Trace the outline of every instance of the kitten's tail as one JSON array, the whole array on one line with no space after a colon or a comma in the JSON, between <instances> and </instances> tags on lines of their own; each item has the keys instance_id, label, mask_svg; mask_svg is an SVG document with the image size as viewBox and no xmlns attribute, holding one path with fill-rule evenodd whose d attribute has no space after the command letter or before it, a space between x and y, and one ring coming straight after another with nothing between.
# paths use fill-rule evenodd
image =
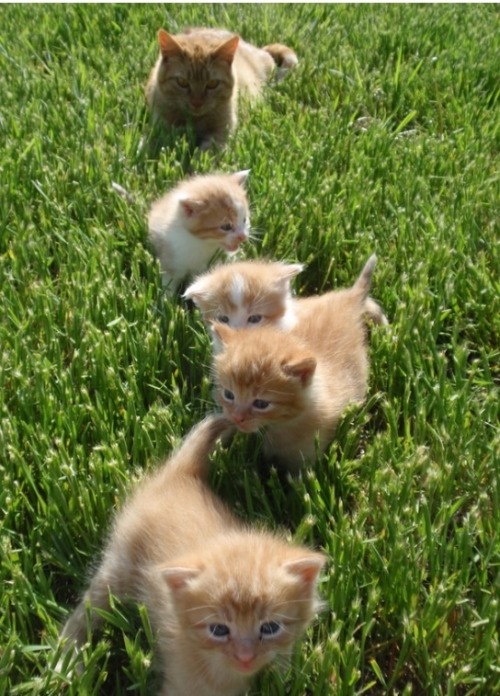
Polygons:
<instances>
[{"instance_id":1,"label":"kitten's tail","mask_svg":"<svg viewBox=\"0 0 500 696\"><path fill-rule=\"evenodd\" d=\"M359 293L361 299L364 304L364 312L367 317L376 324L384 325L388 325L388 320L379 304L368 295L371 288L373 275L377 259L376 255L372 254L365 265L360 275L353 286L353 290Z\"/></svg>"},{"instance_id":2,"label":"kitten's tail","mask_svg":"<svg viewBox=\"0 0 500 696\"><path fill-rule=\"evenodd\" d=\"M269 53L273 59L278 69L277 74L278 80L282 79L288 71L294 68L298 63L298 59L296 53L290 48L282 44L276 43L263 47L263 50Z\"/></svg>"},{"instance_id":3,"label":"kitten's tail","mask_svg":"<svg viewBox=\"0 0 500 696\"><path fill-rule=\"evenodd\" d=\"M213 450L217 439L226 431L234 427L226 417L221 414L214 414L209 416L192 428L185 438L179 448L170 459L167 466L169 472L175 472L189 477L206 478L208 471L208 457Z\"/></svg>"}]
</instances>

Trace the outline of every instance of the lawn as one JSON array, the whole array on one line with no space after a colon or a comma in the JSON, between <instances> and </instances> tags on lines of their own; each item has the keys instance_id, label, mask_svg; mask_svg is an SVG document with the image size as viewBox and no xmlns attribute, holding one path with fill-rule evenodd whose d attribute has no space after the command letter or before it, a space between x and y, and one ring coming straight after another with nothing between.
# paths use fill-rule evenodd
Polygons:
<instances>
[{"instance_id":1,"label":"lawn","mask_svg":"<svg viewBox=\"0 0 500 696\"><path fill-rule=\"evenodd\" d=\"M347 411L331 448L298 480L285 482L258 467L256 441L241 436L214 457L214 485L241 515L274 527L286 526L292 537L327 552L329 559L320 587L326 607L297 648L289 671L269 670L255 681L252 696L308 696L372 694L439 695L494 694L500 691L499 393L500 318L499 249L499 11L495 5L2 5L0 9L0 427L1 517L0 694L151 694L153 641L145 611L118 604L106 628L87 649L85 676L66 687L55 672L57 632L81 593L102 548L112 515L134 480L155 465L212 406L209 372L210 342L198 314L179 300L163 298L158 266L146 242L147 205L189 173L251 169L249 188L256 237L245 253L308 264L295 283L296 293L305 295L351 284L372 252L379 256L372 295L382 304L392 326L371 329L371 378L367 405ZM174 33L186 25L228 27L259 46L279 40L295 48L301 64L285 81L269 87L263 103L241 109L239 129L223 153L195 153L189 135L167 134L155 149L142 89L157 55L156 32L161 25ZM112 189L115 181L136 197L130 204Z\"/></svg>"}]
</instances>

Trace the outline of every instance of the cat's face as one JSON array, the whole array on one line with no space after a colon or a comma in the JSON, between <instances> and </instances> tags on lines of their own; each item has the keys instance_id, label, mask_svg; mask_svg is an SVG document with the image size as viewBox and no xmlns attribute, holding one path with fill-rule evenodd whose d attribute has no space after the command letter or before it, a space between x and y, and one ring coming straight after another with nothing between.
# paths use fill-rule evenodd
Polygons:
<instances>
[{"instance_id":1,"label":"cat's face","mask_svg":"<svg viewBox=\"0 0 500 696\"><path fill-rule=\"evenodd\" d=\"M312 619L318 607L316 596L316 582L325 558L320 554L291 548L270 536L243 534L239 539L231 538L219 541L217 550L208 550L205 557L196 561L188 560L185 567L163 569L164 576L172 591L177 611L184 630L192 637L193 646L198 646L222 672L232 671L251 676L279 655L289 655L294 643Z\"/></svg>"},{"instance_id":2,"label":"cat's face","mask_svg":"<svg viewBox=\"0 0 500 696\"><path fill-rule=\"evenodd\" d=\"M290 304L290 280L302 270L302 265L252 261L247 261L219 266L196 279L187 289L184 296L193 300L200 310L205 322L220 322L234 328L243 328L277 324L283 328L291 328L294 322L293 311Z\"/></svg>"},{"instance_id":3,"label":"cat's face","mask_svg":"<svg viewBox=\"0 0 500 696\"><path fill-rule=\"evenodd\" d=\"M249 172L246 170L229 175L216 175L205 177L200 177L187 184L179 196L179 202L183 213L185 226L192 234L200 239L209 240L229 254L236 252L242 243L248 240L250 233L250 219L249 208L244 186Z\"/></svg>"},{"instance_id":4,"label":"cat's face","mask_svg":"<svg viewBox=\"0 0 500 696\"><path fill-rule=\"evenodd\" d=\"M158 84L165 98L186 114L199 118L217 110L230 101L233 93L234 83L232 64L240 37L235 36L225 41L205 42L195 35L184 34L175 37L161 29L158 35L162 60L158 74Z\"/></svg>"},{"instance_id":5,"label":"cat's face","mask_svg":"<svg viewBox=\"0 0 500 696\"><path fill-rule=\"evenodd\" d=\"M222 324L213 324L212 328L218 349L213 362L214 393L216 401L222 408L226 417L233 422L240 431L249 433L267 425L291 421L303 414L307 401L306 392L312 380L316 366L316 360L309 351L297 343L293 336L270 327L258 328L250 332L232 329Z\"/></svg>"}]
</instances>

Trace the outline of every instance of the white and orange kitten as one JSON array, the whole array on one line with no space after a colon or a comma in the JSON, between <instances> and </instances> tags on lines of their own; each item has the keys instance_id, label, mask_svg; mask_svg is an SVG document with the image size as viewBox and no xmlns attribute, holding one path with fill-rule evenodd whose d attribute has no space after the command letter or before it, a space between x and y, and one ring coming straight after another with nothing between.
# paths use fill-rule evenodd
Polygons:
<instances>
[{"instance_id":1,"label":"white and orange kitten","mask_svg":"<svg viewBox=\"0 0 500 696\"><path fill-rule=\"evenodd\" d=\"M205 149L213 142L223 145L231 131L236 127L238 92L256 99L277 65L281 74L298 64L297 58L293 50L280 44L274 44L261 49L244 42L239 36L225 30L195 28L173 36L161 28L158 34L160 55L150 75L146 89L147 101L155 116L171 126L182 126L192 124L200 146Z\"/></svg>"},{"instance_id":2,"label":"white and orange kitten","mask_svg":"<svg viewBox=\"0 0 500 696\"><path fill-rule=\"evenodd\" d=\"M188 435L182 445L160 469L145 479L117 516L101 562L83 598L63 628L61 636L65 641L65 650L79 649L87 640L87 616L90 615L91 628L97 628L103 619L95 609L110 610L109 593L121 599L131 599L145 604L157 639L158 662L164 673L161 696L236 696L245 692L253 675L277 657L290 655L294 644L312 620L320 605L317 594L318 576L326 560L324 555L286 542L279 535L260 529L252 530L233 514L212 491L206 482L209 469L208 457L217 439L230 425L224 417L214 414L198 424Z\"/></svg>"},{"instance_id":3,"label":"white and orange kitten","mask_svg":"<svg viewBox=\"0 0 500 696\"><path fill-rule=\"evenodd\" d=\"M192 300L200 310L205 323L217 321L235 328L255 327L270 324L286 329L292 328L296 321L290 286L290 282L302 269L303 265L257 260L250 260L219 265L194 280L184 293L184 297Z\"/></svg>"},{"instance_id":4,"label":"white and orange kitten","mask_svg":"<svg viewBox=\"0 0 500 696\"><path fill-rule=\"evenodd\" d=\"M218 250L231 254L237 251L240 245L250 237L250 219L249 206L244 186L250 170L229 174L200 175L184 181L153 204L149 213L149 238L160 261L163 286L172 294L186 275L197 273L206 269L211 259Z\"/></svg>"},{"instance_id":5,"label":"white and orange kitten","mask_svg":"<svg viewBox=\"0 0 500 696\"><path fill-rule=\"evenodd\" d=\"M349 403L361 403L366 395L369 367L364 316L376 258L372 255L353 287L299 300L294 303L296 322L294 327L286 332L273 326L257 327L249 331L236 330L217 322L212 325L215 340L218 345L213 357L213 372L216 399L226 415L242 432L249 433L265 428L264 453L295 472L303 461L314 458L316 436L322 450L330 442L342 413Z\"/></svg>"}]
</instances>

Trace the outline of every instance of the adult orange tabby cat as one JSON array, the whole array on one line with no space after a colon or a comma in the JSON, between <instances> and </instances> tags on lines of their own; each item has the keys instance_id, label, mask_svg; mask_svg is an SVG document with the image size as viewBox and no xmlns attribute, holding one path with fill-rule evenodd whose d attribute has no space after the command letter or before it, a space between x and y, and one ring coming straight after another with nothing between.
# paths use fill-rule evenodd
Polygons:
<instances>
[{"instance_id":1,"label":"adult orange tabby cat","mask_svg":"<svg viewBox=\"0 0 500 696\"><path fill-rule=\"evenodd\" d=\"M298 63L294 50L280 44L274 44L260 49L244 41L233 33L218 29L189 29L179 35L172 35L161 28L158 34L160 56L150 75L146 89L147 100L155 116L163 119L167 125L178 126L193 125L200 146L206 150L214 140L219 146L225 142L229 133L236 127L238 92L253 98L259 97L263 84L269 79L277 64L284 72Z\"/></svg>"},{"instance_id":2,"label":"adult orange tabby cat","mask_svg":"<svg viewBox=\"0 0 500 696\"><path fill-rule=\"evenodd\" d=\"M319 605L316 588L319 573L326 557L303 547L290 545L277 535L260 529L252 530L232 514L207 485L208 456L216 440L230 425L223 416L210 416L191 431L178 451L155 473L146 478L117 516L102 560L82 600L68 620L61 634L68 649L81 646L87 641L86 608L109 610L109 594L145 603L156 636L159 662L164 671L164 679L160 694L164 696L235 696L246 692L251 676L279 655L289 656L295 642L311 621ZM99 614L90 610L92 627L97 627L102 620Z\"/></svg>"},{"instance_id":3,"label":"adult orange tabby cat","mask_svg":"<svg viewBox=\"0 0 500 696\"><path fill-rule=\"evenodd\" d=\"M366 341L365 312L376 257L372 256L351 288L294 301L295 325L286 332L271 325L244 330L235 330L224 324L215 323L211 326L216 340L221 344L215 352L213 366L216 399L229 419L243 432L250 433L265 427L264 452L292 470L297 470L303 460L315 457L315 437L319 436L320 447L324 449L333 435L342 412L350 402L360 403L364 399L367 387L369 363Z\"/></svg>"}]
</instances>

